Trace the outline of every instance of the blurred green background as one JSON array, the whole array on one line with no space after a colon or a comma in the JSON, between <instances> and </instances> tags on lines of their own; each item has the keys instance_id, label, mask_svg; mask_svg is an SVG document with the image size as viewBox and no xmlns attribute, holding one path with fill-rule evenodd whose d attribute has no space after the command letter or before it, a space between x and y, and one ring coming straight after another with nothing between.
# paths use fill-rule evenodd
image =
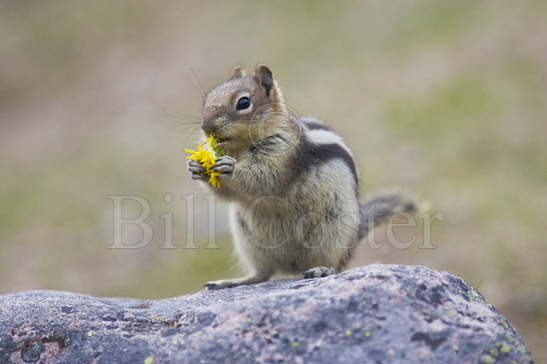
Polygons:
<instances>
[{"instance_id":1,"label":"blurred green background","mask_svg":"<svg viewBox=\"0 0 547 364\"><path fill-rule=\"evenodd\" d=\"M270 64L290 105L300 113L321 118L337 128L359 158L364 195L396 185L429 201L445 217L432 228L436 249L397 249L386 243L376 250L364 242L351 266L376 262L424 265L458 274L479 289L516 327L526 339L538 361L547 361L547 185L547 1L474 1L262 2L100 1L43 1L4 1L0 3L0 149L3 163L0 172L0 293L36 289L60 289L100 295L147 297L165 297L196 291L205 281L239 274L231 252L225 205L217 205L216 236L220 249L159 249L164 240L162 215L172 213L174 226L173 241L180 247L185 240L187 211L185 195L195 193L196 241L206 241L207 195L186 174L183 148L196 145L197 128L184 123L199 119L203 91L223 81L237 64L251 68L258 63ZM153 210L147 222L155 228L154 240L142 249L108 249L113 235L111 194L132 194L149 200ZM138 213L138 208L129 206L126 215ZM165 193L173 195L173 201L165 203Z\"/></svg>"}]
</instances>

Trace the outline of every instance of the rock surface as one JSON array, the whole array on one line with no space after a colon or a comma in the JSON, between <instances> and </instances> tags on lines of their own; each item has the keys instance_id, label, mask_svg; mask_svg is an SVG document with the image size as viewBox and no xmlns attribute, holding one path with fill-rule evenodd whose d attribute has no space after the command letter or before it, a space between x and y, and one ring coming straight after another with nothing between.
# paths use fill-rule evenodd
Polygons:
<instances>
[{"instance_id":1,"label":"rock surface","mask_svg":"<svg viewBox=\"0 0 547 364\"><path fill-rule=\"evenodd\" d=\"M163 300L142 300L119 298L104 298L54 291L34 291L0 296L0 363L40 362L45 363L225 363L239 362L340 363L532 363L532 358L522 339L508 322L476 291L457 276L420 267L389 265L371 265L324 278L272 281L252 286L215 291L201 291L197 293Z\"/></svg>"}]
</instances>

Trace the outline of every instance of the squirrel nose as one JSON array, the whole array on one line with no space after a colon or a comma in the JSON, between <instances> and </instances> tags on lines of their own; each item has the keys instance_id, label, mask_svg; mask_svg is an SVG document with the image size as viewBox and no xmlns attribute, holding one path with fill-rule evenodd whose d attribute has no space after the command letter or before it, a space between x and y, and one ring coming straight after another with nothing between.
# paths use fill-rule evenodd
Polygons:
<instances>
[{"instance_id":1,"label":"squirrel nose","mask_svg":"<svg viewBox=\"0 0 547 364\"><path fill-rule=\"evenodd\" d=\"M215 120L204 120L202 124L202 130L207 134L213 134L217 131L217 127L215 122L213 121Z\"/></svg>"},{"instance_id":2,"label":"squirrel nose","mask_svg":"<svg viewBox=\"0 0 547 364\"><path fill-rule=\"evenodd\" d=\"M221 106L209 106L203 109L203 117L202 128L206 134L213 134L218 131L218 126L222 124L223 118L224 120L223 113L225 112L225 108Z\"/></svg>"}]
</instances>

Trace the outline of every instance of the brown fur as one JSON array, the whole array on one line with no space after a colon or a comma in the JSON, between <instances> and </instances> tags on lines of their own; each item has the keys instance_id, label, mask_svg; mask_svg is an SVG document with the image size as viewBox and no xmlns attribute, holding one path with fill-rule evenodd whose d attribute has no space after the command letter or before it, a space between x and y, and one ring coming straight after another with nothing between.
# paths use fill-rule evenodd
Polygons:
<instances>
[{"instance_id":1,"label":"brown fur","mask_svg":"<svg viewBox=\"0 0 547 364\"><path fill-rule=\"evenodd\" d=\"M212 192L232 203L231 224L237 254L250 275L244 278L207 283L208 288L222 288L268 280L275 273L297 273L319 266L331 267L340 272L350 258L361 237L361 206L358 199L358 179L351 154L339 136L318 122L291 115L286 106L280 89L269 68L265 66L257 66L253 76L247 76L243 68L236 68L229 79L208 93L203 104L203 129L208 134L213 134L226 142L221 146L230 158L225 176L219 188L212 188ZM252 103L250 109L236 110L236 103L242 97L248 97ZM319 275L331 270L318 269Z\"/></svg>"}]
</instances>

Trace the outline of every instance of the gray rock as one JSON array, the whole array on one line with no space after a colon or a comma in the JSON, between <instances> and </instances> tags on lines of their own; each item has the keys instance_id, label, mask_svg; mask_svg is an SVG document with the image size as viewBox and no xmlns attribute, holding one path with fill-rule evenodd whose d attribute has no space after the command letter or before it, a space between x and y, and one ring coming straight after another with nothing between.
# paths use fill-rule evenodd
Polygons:
<instances>
[{"instance_id":1,"label":"gray rock","mask_svg":"<svg viewBox=\"0 0 547 364\"><path fill-rule=\"evenodd\" d=\"M532 358L522 339L506 319L475 290L457 276L421 267L387 265L371 265L324 278L272 281L252 286L215 291L201 291L197 293L163 300L141 300L121 298L104 298L54 291L35 291L0 296L0 363L40 362L81 363L235 363L274 362L308 363L533 363Z\"/></svg>"}]
</instances>

